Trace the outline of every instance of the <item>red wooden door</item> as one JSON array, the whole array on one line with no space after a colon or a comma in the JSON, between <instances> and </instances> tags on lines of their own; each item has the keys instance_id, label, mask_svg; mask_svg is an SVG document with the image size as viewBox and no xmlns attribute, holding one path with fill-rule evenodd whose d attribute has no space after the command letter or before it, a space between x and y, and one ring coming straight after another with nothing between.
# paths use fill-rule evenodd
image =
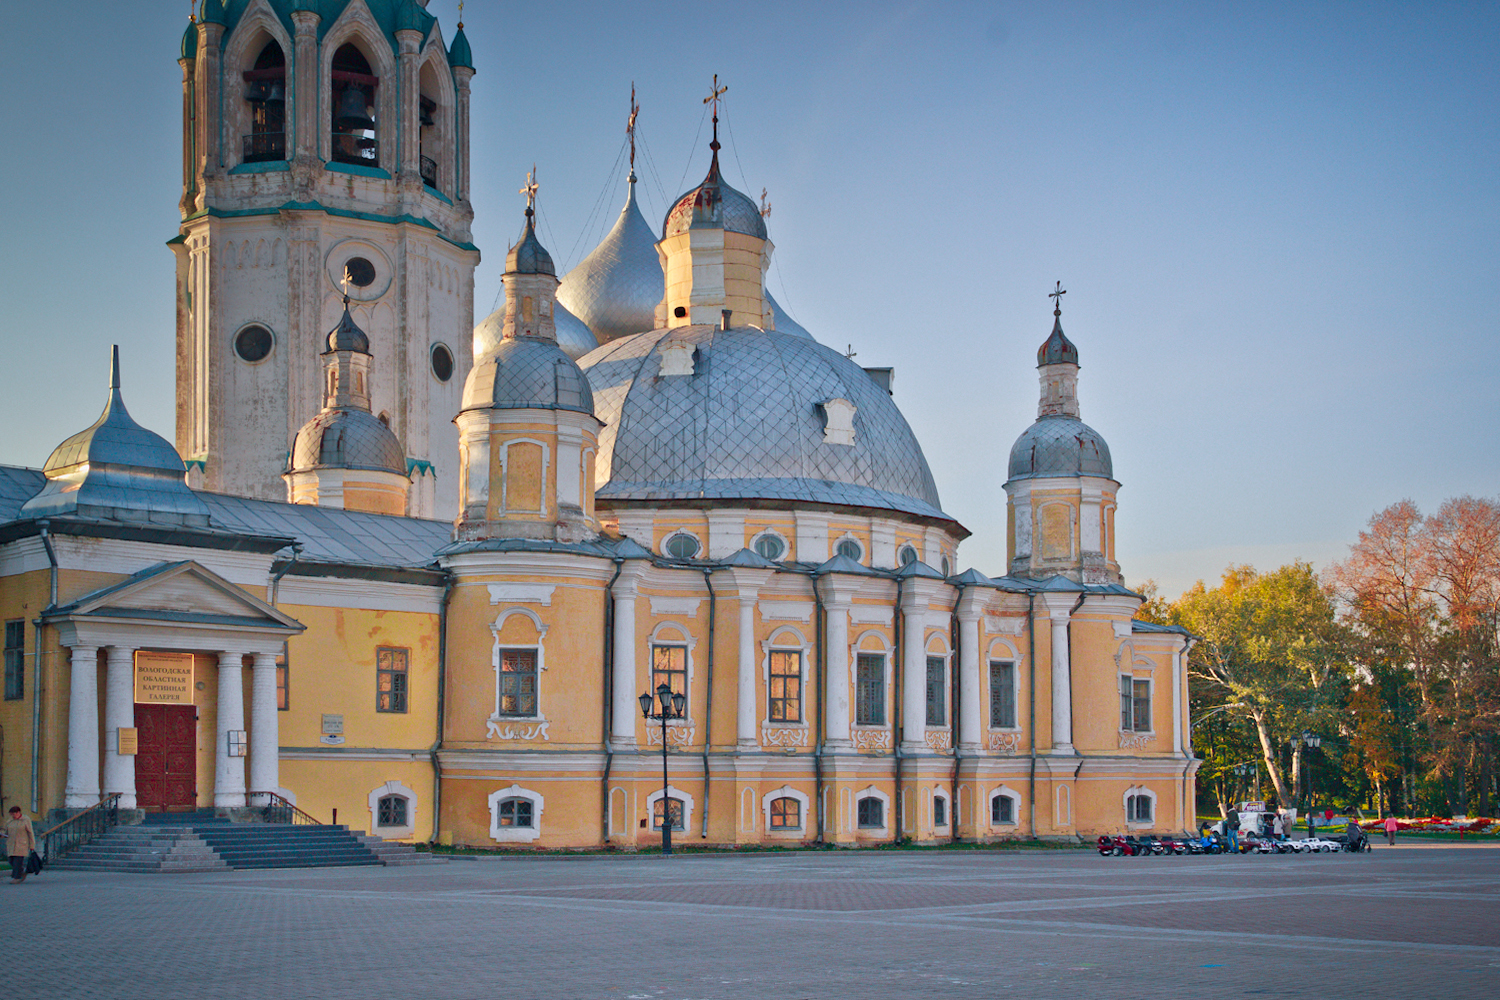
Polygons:
<instances>
[{"instance_id":1,"label":"red wooden door","mask_svg":"<svg viewBox=\"0 0 1500 1000\"><path fill-rule=\"evenodd\" d=\"M151 812L173 812L190 811L196 808L196 707L191 706L136 704L135 720L138 731L138 749L135 768L138 808Z\"/></svg>"}]
</instances>

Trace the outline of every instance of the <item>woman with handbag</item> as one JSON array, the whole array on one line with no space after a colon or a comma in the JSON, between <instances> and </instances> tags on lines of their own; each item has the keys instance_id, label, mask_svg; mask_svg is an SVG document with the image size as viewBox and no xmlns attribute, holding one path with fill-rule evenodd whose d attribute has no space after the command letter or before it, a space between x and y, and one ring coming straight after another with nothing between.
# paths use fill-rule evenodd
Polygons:
<instances>
[{"instance_id":1,"label":"woman with handbag","mask_svg":"<svg viewBox=\"0 0 1500 1000\"><path fill-rule=\"evenodd\" d=\"M21 807L13 805L9 811L10 818L5 827L9 860L12 868L11 884L18 884L24 881L27 875L26 864L28 857L36 849L36 841L32 823L23 817Z\"/></svg>"}]
</instances>

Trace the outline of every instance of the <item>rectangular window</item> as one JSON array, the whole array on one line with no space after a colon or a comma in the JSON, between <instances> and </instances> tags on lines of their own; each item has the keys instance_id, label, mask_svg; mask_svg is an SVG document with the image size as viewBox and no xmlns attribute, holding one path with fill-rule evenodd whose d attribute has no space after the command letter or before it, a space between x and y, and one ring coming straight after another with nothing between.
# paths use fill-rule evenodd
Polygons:
<instances>
[{"instance_id":1,"label":"rectangular window","mask_svg":"<svg viewBox=\"0 0 1500 1000\"><path fill-rule=\"evenodd\" d=\"M1149 796L1141 795L1130 796L1127 802L1127 819L1131 822L1152 822L1152 801Z\"/></svg>"},{"instance_id":2,"label":"rectangular window","mask_svg":"<svg viewBox=\"0 0 1500 1000\"><path fill-rule=\"evenodd\" d=\"M879 799L872 797L867 797L858 800L857 811L857 820L859 828L872 829L884 828L883 811L884 803Z\"/></svg>"},{"instance_id":3,"label":"rectangular window","mask_svg":"<svg viewBox=\"0 0 1500 1000\"><path fill-rule=\"evenodd\" d=\"M674 832L684 830L684 812L682 800L675 798L659 799L654 803L653 824L653 829L662 830L663 801L669 804L671 818L671 828Z\"/></svg>"},{"instance_id":4,"label":"rectangular window","mask_svg":"<svg viewBox=\"0 0 1500 1000\"><path fill-rule=\"evenodd\" d=\"M284 642L282 652L277 656L275 670L277 707L279 711L287 711L289 707L289 663L288 646Z\"/></svg>"},{"instance_id":5,"label":"rectangular window","mask_svg":"<svg viewBox=\"0 0 1500 1000\"><path fill-rule=\"evenodd\" d=\"M1016 704L1016 664L1008 661L990 661L990 727L998 729L1011 729L1017 727Z\"/></svg>"},{"instance_id":6,"label":"rectangular window","mask_svg":"<svg viewBox=\"0 0 1500 1000\"><path fill-rule=\"evenodd\" d=\"M800 829L801 825L800 812L800 801L789 797L781 797L772 801L770 811L770 824L772 829Z\"/></svg>"},{"instance_id":7,"label":"rectangular window","mask_svg":"<svg viewBox=\"0 0 1500 1000\"><path fill-rule=\"evenodd\" d=\"M943 657L928 657L926 663L926 725L946 725L946 665Z\"/></svg>"},{"instance_id":8,"label":"rectangular window","mask_svg":"<svg viewBox=\"0 0 1500 1000\"><path fill-rule=\"evenodd\" d=\"M24 653L25 619L5 621L4 650L4 699L9 700L18 700L24 698Z\"/></svg>"},{"instance_id":9,"label":"rectangular window","mask_svg":"<svg viewBox=\"0 0 1500 1000\"><path fill-rule=\"evenodd\" d=\"M408 711L407 692L409 650L403 648L377 647L377 712L388 713L404 713Z\"/></svg>"},{"instance_id":10,"label":"rectangular window","mask_svg":"<svg viewBox=\"0 0 1500 1000\"><path fill-rule=\"evenodd\" d=\"M1125 731L1148 732L1152 731L1151 714L1150 680L1134 678L1128 675L1120 675L1121 729Z\"/></svg>"},{"instance_id":11,"label":"rectangular window","mask_svg":"<svg viewBox=\"0 0 1500 1000\"><path fill-rule=\"evenodd\" d=\"M785 651L773 650L770 654L770 686L768 704L769 720L779 722L802 722L801 661L801 650Z\"/></svg>"},{"instance_id":12,"label":"rectangular window","mask_svg":"<svg viewBox=\"0 0 1500 1000\"><path fill-rule=\"evenodd\" d=\"M1015 822L1014 798L1006 795L996 795L992 800L992 824L1011 824Z\"/></svg>"},{"instance_id":13,"label":"rectangular window","mask_svg":"<svg viewBox=\"0 0 1500 1000\"><path fill-rule=\"evenodd\" d=\"M933 822L934 826L941 827L947 825L946 808L947 804L946 799L939 797L934 797L933 804Z\"/></svg>"},{"instance_id":14,"label":"rectangular window","mask_svg":"<svg viewBox=\"0 0 1500 1000\"><path fill-rule=\"evenodd\" d=\"M857 657L856 672L856 725L883 725L885 721L885 711L884 656L879 654L860 653Z\"/></svg>"},{"instance_id":15,"label":"rectangular window","mask_svg":"<svg viewBox=\"0 0 1500 1000\"><path fill-rule=\"evenodd\" d=\"M653 697L661 683L667 683L673 693L687 695L686 682L686 646L652 645L652 665L651 688Z\"/></svg>"},{"instance_id":16,"label":"rectangular window","mask_svg":"<svg viewBox=\"0 0 1500 1000\"><path fill-rule=\"evenodd\" d=\"M391 795L380 798L378 805L377 824L381 827L407 827L408 803L407 797L396 795Z\"/></svg>"},{"instance_id":17,"label":"rectangular window","mask_svg":"<svg viewBox=\"0 0 1500 1000\"><path fill-rule=\"evenodd\" d=\"M501 662L499 678L499 714L503 716L534 717L538 715L538 696L536 651L528 649L507 649L501 651Z\"/></svg>"},{"instance_id":18,"label":"rectangular window","mask_svg":"<svg viewBox=\"0 0 1500 1000\"><path fill-rule=\"evenodd\" d=\"M533 802L529 799L517 797L502 799L498 805L498 825L504 827L512 827L533 828Z\"/></svg>"}]
</instances>

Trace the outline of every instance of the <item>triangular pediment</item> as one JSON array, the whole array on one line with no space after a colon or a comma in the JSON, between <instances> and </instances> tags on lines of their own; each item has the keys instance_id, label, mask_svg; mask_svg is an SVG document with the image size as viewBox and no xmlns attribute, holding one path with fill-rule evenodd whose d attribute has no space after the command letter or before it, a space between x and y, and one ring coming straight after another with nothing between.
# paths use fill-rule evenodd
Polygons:
<instances>
[{"instance_id":1,"label":"triangular pediment","mask_svg":"<svg viewBox=\"0 0 1500 1000\"><path fill-rule=\"evenodd\" d=\"M301 631L301 624L254 595L193 561L159 564L118 583L86 595L54 613L75 617L126 617L137 616L202 622L217 621L227 624L246 625Z\"/></svg>"}]
</instances>

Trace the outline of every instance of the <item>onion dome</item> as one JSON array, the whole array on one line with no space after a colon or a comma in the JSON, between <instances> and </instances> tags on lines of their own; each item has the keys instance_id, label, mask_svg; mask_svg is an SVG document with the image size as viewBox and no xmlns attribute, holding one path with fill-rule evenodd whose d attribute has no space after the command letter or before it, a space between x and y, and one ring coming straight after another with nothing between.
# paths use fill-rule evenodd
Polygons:
<instances>
[{"instance_id":1,"label":"onion dome","mask_svg":"<svg viewBox=\"0 0 1500 1000\"><path fill-rule=\"evenodd\" d=\"M192 62L196 59L198 35L196 22L191 18L182 38L180 49L180 60Z\"/></svg>"},{"instance_id":2,"label":"onion dome","mask_svg":"<svg viewBox=\"0 0 1500 1000\"><path fill-rule=\"evenodd\" d=\"M455 34L449 47L448 60L451 67L461 67L473 70L472 54L470 45L463 30L463 24L459 23Z\"/></svg>"},{"instance_id":3,"label":"onion dome","mask_svg":"<svg viewBox=\"0 0 1500 1000\"><path fill-rule=\"evenodd\" d=\"M638 206L635 193L636 177L633 170L629 176L627 202L614 226L597 247L563 278L557 292L557 300L587 325L600 343L653 329L655 325L655 311L664 296L664 278L654 232Z\"/></svg>"},{"instance_id":4,"label":"onion dome","mask_svg":"<svg viewBox=\"0 0 1500 1000\"><path fill-rule=\"evenodd\" d=\"M1060 311L1054 313L1054 326L1050 335L1038 351L1038 367L1053 364L1069 364L1078 365L1079 359L1078 350L1064 334L1060 324Z\"/></svg>"},{"instance_id":5,"label":"onion dome","mask_svg":"<svg viewBox=\"0 0 1500 1000\"><path fill-rule=\"evenodd\" d=\"M1018 438L1010 451L1008 479L1097 477L1113 479L1112 462L1108 447L1100 434L1074 416L1047 416L1039 419Z\"/></svg>"},{"instance_id":6,"label":"onion dome","mask_svg":"<svg viewBox=\"0 0 1500 1000\"><path fill-rule=\"evenodd\" d=\"M773 313L775 328L778 332L813 339L810 333L787 314L773 297L769 291L765 289L764 296Z\"/></svg>"},{"instance_id":7,"label":"onion dome","mask_svg":"<svg viewBox=\"0 0 1500 1000\"><path fill-rule=\"evenodd\" d=\"M427 26L425 22L431 18L415 0L404 0L397 5L394 27L396 31L413 30L425 33Z\"/></svg>"},{"instance_id":8,"label":"onion dome","mask_svg":"<svg viewBox=\"0 0 1500 1000\"><path fill-rule=\"evenodd\" d=\"M594 333L587 325L559 302L553 302L553 313L556 338L559 346L570 359L576 360L599 346L599 342ZM495 348L503 338L505 313L502 291L502 304L473 329L473 357L481 359Z\"/></svg>"},{"instance_id":9,"label":"onion dome","mask_svg":"<svg viewBox=\"0 0 1500 1000\"><path fill-rule=\"evenodd\" d=\"M700 185L680 196L668 212L663 225L663 239L693 228L719 228L767 240L768 235L761 209L751 198L728 185L722 178L718 160L717 143L715 139L713 156L707 177Z\"/></svg>"},{"instance_id":10,"label":"onion dome","mask_svg":"<svg viewBox=\"0 0 1500 1000\"><path fill-rule=\"evenodd\" d=\"M650 331L608 343L580 360L594 393L597 417L603 422L597 460L599 501L698 501L708 499L787 504L804 503L894 511L953 524L941 509L937 489L919 443L890 395L853 361L807 337L748 327L694 326Z\"/></svg>"},{"instance_id":11,"label":"onion dome","mask_svg":"<svg viewBox=\"0 0 1500 1000\"><path fill-rule=\"evenodd\" d=\"M547 409L594 413L594 399L588 382L578 365L553 340L536 337L515 337L500 341L491 353L475 364L466 381L461 409Z\"/></svg>"},{"instance_id":12,"label":"onion dome","mask_svg":"<svg viewBox=\"0 0 1500 1000\"><path fill-rule=\"evenodd\" d=\"M127 411L120 390L118 346L112 353L110 389L107 405L98 420L85 430L68 438L54 450L44 466L45 488L22 507L22 514L32 517L76 515L117 520L147 521L208 526L208 507L185 485L185 465L169 441L136 423Z\"/></svg>"},{"instance_id":13,"label":"onion dome","mask_svg":"<svg viewBox=\"0 0 1500 1000\"><path fill-rule=\"evenodd\" d=\"M528 207L526 211L526 221L521 235L516 245L512 247L507 255L505 273L556 275L551 255L541 244L535 234L533 209Z\"/></svg>"},{"instance_id":14,"label":"onion dome","mask_svg":"<svg viewBox=\"0 0 1500 1000\"><path fill-rule=\"evenodd\" d=\"M367 336L357 325L351 315L347 294L344 299L344 310L340 323L327 335L327 348L328 352L341 351L352 351L369 355L369 341Z\"/></svg>"},{"instance_id":15,"label":"onion dome","mask_svg":"<svg viewBox=\"0 0 1500 1000\"><path fill-rule=\"evenodd\" d=\"M206 23L228 24L228 19L223 0L203 0L199 15L199 20Z\"/></svg>"},{"instance_id":16,"label":"onion dome","mask_svg":"<svg viewBox=\"0 0 1500 1000\"><path fill-rule=\"evenodd\" d=\"M323 409L299 430L294 441L288 465L288 472L302 472L320 468L364 469L406 475L407 471L404 451L394 433L376 417L366 410L347 408Z\"/></svg>"}]
</instances>

